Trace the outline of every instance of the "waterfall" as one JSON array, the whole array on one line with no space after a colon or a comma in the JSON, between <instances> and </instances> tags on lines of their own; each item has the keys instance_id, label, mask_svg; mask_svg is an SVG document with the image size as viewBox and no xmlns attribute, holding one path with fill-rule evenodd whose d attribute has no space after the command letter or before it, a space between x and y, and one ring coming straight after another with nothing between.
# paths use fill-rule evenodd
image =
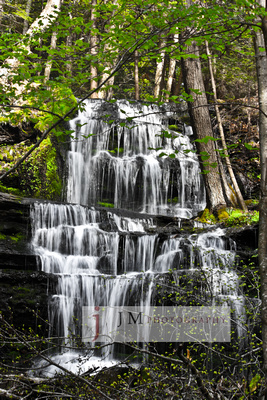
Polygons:
<instances>
[{"instance_id":1,"label":"waterfall","mask_svg":"<svg viewBox=\"0 0 267 400\"><path fill-rule=\"evenodd\" d=\"M68 155L66 204L36 203L32 206L31 213L33 224L33 248L40 257L42 270L57 277L57 287L50 300L49 307L51 334L65 338L65 344L70 344L73 337L81 336L81 325L76 321L82 319L82 307L107 306L148 306L156 303L163 289L159 289L158 282L171 287L172 296L184 286L185 275L191 277L196 270L201 276L197 295L214 303L220 300L230 299L237 314L242 312L242 300L239 296L238 280L234 268L235 246L224 239L222 230L195 235L159 234L155 228L157 214L176 218L178 230L180 218L190 218L205 207L205 193L197 159L190 141L191 130L179 121L179 115L175 117L183 133L169 129L168 122L174 114L155 105L144 105L122 101L109 104L103 101L91 101L84 103L84 109L69 123L74 136ZM104 358L111 360L117 355L109 348L109 355L103 354L99 358L91 357L91 361L98 362ZM70 356L59 354L56 361L64 363L78 355L73 351ZM105 205L112 206L115 210L98 208ZM129 214L121 213L121 209L128 210ZM110 322L114 321L114 315L109 315ZM89 368L85 362L84 369Z\"/></svg>"},{"instance_id":2,"label":"waterfall","mask_svg":"<svg viewBox=\"0 0 267 400\"><path fill-rule=\"evenodd\" d=\"M125 101L118 101L110 110L105 102L86 101L85 106L85 111L79 112L78 116L70 122L70 129L74 131L75 138L72 142L68 160L68 167L69 175L67 193L67 202L88 205L100 205L106 203L112 204L116 208L127 209L145 213L173 215L190 218L205 207L205 193L199 169L199 165L190 140L191 130L183 128L183 132L179 133L168 128L168 114L155 105L149 105L131 104ZM107 119L107 112L113 113Z\"/></svg>"}]
</instances>

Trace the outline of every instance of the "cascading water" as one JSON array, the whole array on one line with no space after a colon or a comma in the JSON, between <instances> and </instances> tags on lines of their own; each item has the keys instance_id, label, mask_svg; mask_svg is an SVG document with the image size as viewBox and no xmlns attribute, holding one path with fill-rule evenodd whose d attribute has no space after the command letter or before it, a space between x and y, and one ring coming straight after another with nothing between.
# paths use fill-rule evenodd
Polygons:
<instances>
[{"instance_id":1,"label":"cascading water","mask_svg":"<svg viewBox=\"0 0 267 400\"><path fill-rule=\"evenodd\" d=\"M186 237L156 233L154 217L140 214L134 219L122 216L119 210L109 211L94 209L99 205L111 204L117 209L126 209L140 213L159 214L182 218L190 218L205 207L205 195L199 167L190 139L190 128L184 129L183 134L168 129L167 121L172 116L155 105L145 106L137 103L131 104L125 101L119 101L111 105L101 101L89 101L84 104L85 110L69 123L75 134L68 157L67 202L72 204L61 205L36 202L32 208L33 231L33 246L40 257L43 271L56 275L58 280L56 291L49 304L51 333L66 338L81 335L81 326L74 321L81 319L82 306L107 306L139 305L148 306L154 302L159 295L155 282L171 272L178 286L181 279L181 273L185 271L191 273L195 270L203 272L203 290L216 300L230 297L238 313L242 313L242 303L238 295L238 279L233 269L234 255L234 245L226 250L221 231ZM60 354L56 361L65 363L69 356ZM72 363L70 368L76 368L77 364ZM109 358L115 357L111 350Z\"/></svg>"},{"instance_id":2,"label":"cascading water","mask_svg":"<svg viewBox=\"0 0 267 400\"><path fill-rule=\"evenodd\" d=\"M189 137L192 132L188 129L184 130L183 134L172 131L168 129L166 114L155 105L143 106L137 103L133 105L125 101L120 101L111 109L106 109L106 103L90 101L86 103L86 111L81 113L70 123L70 127L75 133L75 138L72 142L69 154L68 167L69 174L67 194L67 202L88 205L96 205L110 202L116 208L120 208L153 214L167 214L189 218L203 208L205 204L205 194L196 156L189 150L193 150ZM103 122L103 113L105 118L108 122ZM91 140L86 139L89 135Z\"/></svg>"}]
</instances>

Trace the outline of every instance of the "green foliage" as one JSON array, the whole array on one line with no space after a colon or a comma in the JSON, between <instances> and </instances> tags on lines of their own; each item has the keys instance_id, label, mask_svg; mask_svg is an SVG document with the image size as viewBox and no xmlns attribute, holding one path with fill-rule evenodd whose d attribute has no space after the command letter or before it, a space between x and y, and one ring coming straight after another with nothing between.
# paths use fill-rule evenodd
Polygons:
<instances>
[{"instance_id":1,"label":"green foliage","mask_svg":"<svg viewBox=\"0 0 267 400\"><path fill-rule=\"evenodd\" d=\"M257 211L253 211L245 212L241 210L237 209L229 209L229 216L225 223L228 226L238 226L249 225L260 222L259 221L259 212Z\"/></svg>"},{"instance_id":2,"label":"green foliage","mask_svg":"<svg viewBox=\"0 0 267 400\"><path fill-rule=\"evenodd\" d=\"M20 196L20 195L24 195L23 194L18 188L8 187L4 185L3 186L0 182L0 191L4 193L7 193Z\"/></svg>"},{"instance_id":3,"label":"green foliage","mask_svg":"<svg viewBox=\"0 0 267 400\"><path fill-rule=\"evenodd\" d=\"M197 221L204 223L213 224L220 222L222 222L228 227L237 227L241 226L254 224L259 222L259 211L251 211L245 212L239 209L228 208L226 209L224 208L217 211L217 216L211 214L207 208L198 216Z\"/></svg>"},{"instance_id":4,"label":"green foliage","mask_svg":"<svg viewBox=\"0 0 267 400\"><path fill-rule=\"evenodd\" d=\"M40 197L52 200L59 200L61 196L62 183L58 173L56 154L56 149L52 144L50 138L46 138L41 144L37 150L33 153L29 159L22 164L18 171L18 175L20 179L20 184L23 191L26 196L36 197Z\"/></svg>"}]
</instances>

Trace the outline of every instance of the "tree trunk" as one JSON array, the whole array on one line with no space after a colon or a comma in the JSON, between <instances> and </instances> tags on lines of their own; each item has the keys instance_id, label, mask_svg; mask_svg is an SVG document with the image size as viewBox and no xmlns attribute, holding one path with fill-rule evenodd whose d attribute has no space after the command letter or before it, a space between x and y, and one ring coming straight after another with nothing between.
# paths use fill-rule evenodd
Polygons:
<instances>
[{"instance_id":1,"label":"tree trunk","mask_svg":"<svg viewBox=\"0 0 267 400\"><path fill-rule=\"evenodd\" d=\"M160 93L161 85L163 77L164 66L165 58L165 49L166 41L167 40L163 39L160 44L160 48L162 49L160 53L160 59L157 63L157 65L155 77L155 81L154 96L155 98L160 100Z\"/></svg>"},{"instance_id":2,"label":"tree trunk","mask_svg":"<svg viewBox=\"0 0 267 400\"><path fill-rule=\"evenodd\" d=\"M181 86L183 82L182 70L180 66L176 73L173 90L173 95L175 96L179 96L181 93Z\"/></svg>"},{"instance_id":3,"label":"tree trunk","mask_svg":"<svg viewBox=\"0 0 267 400\"><path fill-rule=\"evenodd\" d=\"M187 48L188 55L192 54L193 58L182 58L182 67L185 90L192 100L188 102L189 111L192 123L195 139L203 139L207 136L213 137L213 132L209 112L207 105L207 101L201 68L198 48L195 42L192 42ZM210 210L215 210L221 208L226 207L226 202L224 196L220 175L217 156L213 139L208 141L196 142L198 154L200 155L200 163L203 174L207 196L207 205ZM209 158L205 159L208 154Z\"/></svg>"},{"instance_id":4,"label":"tree trunk","mask_svg":"<svg viewBox=\"0 0 267 400\"><path fill-rule=\"evenodd\" d=\"M225 158L225 161L228 171L230 177L234 188L233 196L236 197L240 207L247 212L248 210L237 182L232 168L228 152L224 133L223 126L220 113L219 108L217 104L217 98L216 85L214 76L213 71L211 54L209 48L207 40L206 43L206 51L208 58L208 62L210 75L213 94L214 99L215 103L215 109L216 117L219 129L222 145Z\"/></svg>"},{"instance_id":5,"label":"tree trunk","mask_svg":"<svg viewBox=\"0 0 267 400\"><path fill-rule=\"evenodd\" d=\"M91 69L90 67L91 72L90 91L94 90L98 87L98 83L96 79L98 74L97 69L95 65L96 61L94 58L96 58L97 54L97 36L94 34L90 36L90 45L91 55L93 56L93 60L91 62ZM91 4L92 6L91 12L92 30L96 30L96 19L94 13L94 8L97 4L97 0L92 0ZM98 98L98 93L94 92L91 97L92 98Z\"/></svg>"},{"instance_id":6,"label":"tree trunk","mask_svg":"<svg viewBox=\"0 0 267 400\"><path fill-rule=\"evenodd\" d=\"M71 48L72 44L72 35L70 32L66 39L66 46ZM72 62L70 61L66 63L66 69L70 74L71 76L72 72Z\"/></svg>"},{"instance_id":7,"label":"tree trunk","mask_svg":"<svg viewBox=\"0 0 267 400\"><path fill-rule=\"evenodd\" d=\"M0 23L1 23L3 18L4 12L4 10L5 0L0 0Z\"/></svg>"},{"instance_id":8,"label":"tree trunk","mask_svg":"<svg viewBox=\"0 0 267 400\"><path fill-rule=\"evenodd\" d=\"M139 62L138 50L135 50L134 57L134 72L135 90L135 100L139 100L140 99L139 84L139 73L138 60Z\"/></svg>"},{"instance_id":9,"label":"tree trunk","mask_svg":"<svg viewBox=\"0 0 267 400\"><path fill-rule=\"evenodd\" d=\"M174 58L170 58L169 69L168 73L168 77L166 85L166 97L165 101L168 102L169 100L170 95L172 87L174 74L175 74L176 61ZM175 44L176 43L177 43L179 39L178 34L175 34L173 39Z\"/></svg>"},{"instance_id":10,"label":"tree trunk","mask_svg":"<svg viewBox=\"0 0 267 400\"><path fill-rule=\"evenodd\" d=\"M30 13L31 8L32 0L27 0L26 10L25 10L27 18L28 19L24 19L23 28L23 34L26 34L29 25L28 20Z\"/></svg>"},{"instance_id":11,"label":"tree trunk","mask_svg":"<svg viewBox=\"0 0 267 400\"><path fill-rule=\"evenodd\" d=\"M110 74L110 70L102 74L100 81L100 85L108 79L108 81L106 85L102 86L100 90L98 92L98 98L101 99L105 99L108 101L112 99L113 93L113 89L112 85L114 85L115 76L114 75L109 78ZM110 45L109 44L105 44L104 49L104 53L117 52L117 50L116 49L112 49ZM109 62L104 62L104 66L109 69L111 70L115 67ZM113 0L113 6L117 5L117 0ZM114 9L110 18L112 19L115 13L115 9ZM109 0L104 0L105 5ZM114 29L114 26L111 26L110 29Z\"/></svg>"},{"instance_id":12,"label":"tree trunk","mask_svg":"<svg viewBox=\"0 0 267 400\"><path fill-rule=\"evenodd\" d=\"M265 375L267 378L267 60L266 51L267 47L264 41L264 37L262 31L255 31L255 44L256 64L258 84L258 94L260 111L259 114L259 126L260 148L261 183L260 213L259 226L259 239L258 248L259 264L261 280L262 321L262 333L264 366ZM265 1L258 1L260 5L264 6ZM259 50L265 47L265 52Z\"/></svg>"},{"instance_id":13,"label":"tree trunk","mask_svg":"<svg viewBox=\"0 0 267 400\"><path fill-rule=\"evenodd\" d=\"M52 67L52 62L51 60L47 62L44 73L44 81L46 82L50 79L50 75ZM54 49L56 48L57 38L57 34L55 31L52 33L50 49Z\"/></svg>"},{"instance_id":14,"label":"tree trunk","mask_svg":"<svg viewBox=\"0 0 267 400\"><path fill-rule=\"evenodd\" d=\"M57 17L62 4L63 4L63 0L48 0L45 7L42 11L39 17L32 23L30 27L26 33L29 37L33 36L36 31L40 32L44 32L54 21ZM27 82L20 82L22 83L12 85L12 71L15 71L20 65L19 59L15 58L10 58L5 60L5 64L9 64L9 68L0 68L0 81L1 85L9 91L10 87L14 87L16 91L16 98L18 99L24 90ZM18 42L18 47L29 52L30 54L30 45L26 46Z\"/></svg>"},{"instance_id":15,"label":"tree trunk","mask_svg":"<svg viewBox=\"0 0 267 400\"><path fill-rule=\"evenodd\" d=\"M43 32L50 25L51 25L58 15L58 10L59 12L62 4L63 4L63 0L48 0L45 7L38 18L35 20L27 31L26 34L30 36L33 36L35 31L37 30Z\"/></svg>"}]
</instances>

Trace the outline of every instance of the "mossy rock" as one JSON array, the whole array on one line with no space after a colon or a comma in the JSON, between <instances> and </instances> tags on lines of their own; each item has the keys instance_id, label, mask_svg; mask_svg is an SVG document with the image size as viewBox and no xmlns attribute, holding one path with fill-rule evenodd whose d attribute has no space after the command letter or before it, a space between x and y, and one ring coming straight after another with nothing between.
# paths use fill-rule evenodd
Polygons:
<instances>
[{"instance_id":1,"label":"mossy rock","mask_svg":"<svg viewBox=\"0 0 267 400\"><path fill-rule=\"evenodd\" d=\"M208 208L205 208L198 216L197 221L203 223L208 224L212 224L216 223L216 219L214 215L212 214Z\"/></svg>"},{"instance_id":2,"label":"mossy rock","mask_svg":"<svg viewBox=\"0 0 267 400\"><path fill-rule=\"evenodd\" d=\"M221 208L223 209L219 209L217 212L217 217L220 222L227 220L229 217L229 215L226 209L227 208Z\"/></svg>"}]
</instances>

